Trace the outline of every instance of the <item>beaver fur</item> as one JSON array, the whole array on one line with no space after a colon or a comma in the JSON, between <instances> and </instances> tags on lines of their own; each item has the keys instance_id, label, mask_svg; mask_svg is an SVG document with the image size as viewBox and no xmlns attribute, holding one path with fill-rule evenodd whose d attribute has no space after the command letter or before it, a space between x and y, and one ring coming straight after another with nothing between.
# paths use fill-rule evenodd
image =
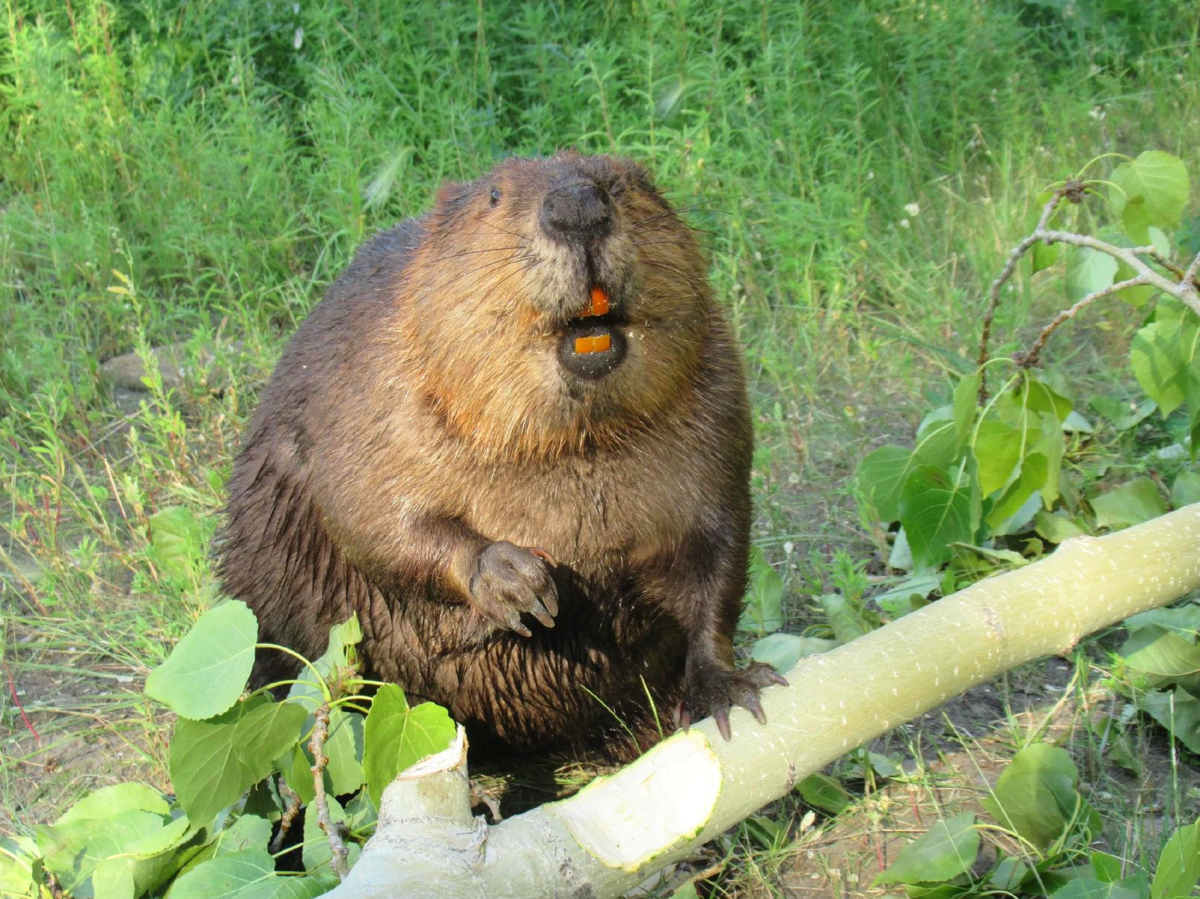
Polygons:
<instances>
[{"instance_id":1,"label":"beaver fur","mask_svg":"<svg viewBox=\"0 0 1200 899\"><path fill-rule=\"evenodd\" d=\"M234 467L218 557L224 590L248 603L259 618L261 640L284 644L313 659L324 651L330 627L357 612L364 634L359 654L371 675L400 684L414 700L438 701L466 726L475 750L593 749L621 759L652 743L677 711L686 722L713 713L727 736L730 704L744 705L762 719L758 690L779 677L765 665L735 671L732 638L747 578L752 430L739 348L706 280L704 261L690 231L636 163L565 153L546 159L510 159L479 180L443 186L432 210L368 241L294 334L260 399ZM283 653L262 651L253 678L259 684L295 675L296 663ZM583 357L572 342L581 333L611 335L612 349ZM610 297L608 315L581 317L596 286Z\"/></svg>"}]
</instances>

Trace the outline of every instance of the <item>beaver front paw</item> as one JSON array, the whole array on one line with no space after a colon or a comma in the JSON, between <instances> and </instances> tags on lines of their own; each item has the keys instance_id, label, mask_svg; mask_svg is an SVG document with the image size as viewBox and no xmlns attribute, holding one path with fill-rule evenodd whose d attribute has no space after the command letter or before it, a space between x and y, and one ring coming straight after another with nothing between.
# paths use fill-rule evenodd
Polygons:
<instances>
[{"instance_id":1,"label":"beaver front paw","mask_svg":"<svg viewBox=\"0 0 1200 899\"><path fill-rule=\"evenodd\" d=\"M469 585L471 603L481 615L496 626L513 631L526 637L531 636L531 631L521 620L521 613L528 613L544 626L553 627L558 608L557 589L549 570L554 560L542 549L521 547L507 541L497 541L488 545L480 552Z\"/></svg>"},{"instance_id":2,"label":"beaver front paw","mask_svg":"<svg viewBox=\"0 0 1200 899\"><path fill-rule=\"evenodd\" d=\"M683 697L676 712L677 724L686 731L691 722L712 714L724 740L730 741L729 709L733 704L745 708L762 724L767 723L759 697L760 689L773 684L787 685L787 681L770 666L762 663L754 663L743 670L722 667L714 664L696 668L686 679Z\"/></svg>"}]
</instances>

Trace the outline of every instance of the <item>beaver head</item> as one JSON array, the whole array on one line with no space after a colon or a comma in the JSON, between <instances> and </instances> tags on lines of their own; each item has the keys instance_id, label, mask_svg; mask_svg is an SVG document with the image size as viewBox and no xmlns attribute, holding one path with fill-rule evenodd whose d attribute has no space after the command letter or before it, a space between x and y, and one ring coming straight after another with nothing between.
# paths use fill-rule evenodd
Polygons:
<instances>
[{"instance_id":1,"label":"beaver head","mask_svg":"<svg viewBox=\"0 0 1200 899\"><path fill-rule=\"evenodd\" d=\"M400 350L408 356L407 374L454 430L485 453L511 457L549 456L617 443L661 414L691 387L710 325L712 302L702 257L691 232L637 164L618 158L561 153L546 159L510 159L477 181L444 185L424 225L424 239L404 274Z\"/></svg>"}]
</instances>

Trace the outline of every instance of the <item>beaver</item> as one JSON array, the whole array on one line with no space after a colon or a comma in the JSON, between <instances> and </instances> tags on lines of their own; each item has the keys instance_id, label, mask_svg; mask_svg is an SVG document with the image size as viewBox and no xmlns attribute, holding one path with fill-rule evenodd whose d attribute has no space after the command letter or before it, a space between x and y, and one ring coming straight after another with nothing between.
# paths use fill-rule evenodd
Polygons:
<instances>
[{"instance_id":1,"label":"beaver","mask_svg":"<svg viewBox=\"0 0 1200 899\"><path fill-rule=\"evenodd\" d=\"M367 242L296 331L265 388L234 465L217 561L224 590L257 613L262 638L315 658L324 650L330 627L357 612L364 633L359 656L371 675L403 686L412 701L437 701L465 726L475 752L592 749L619 760L655 742L675 709L677 725L711 714L728 740L730 705L743 706L764 722L758 691L783 679L765 664L736 670L732 639L747 581L752 430L740 350L707 282L706 265L690 230L636 162L564 152L545 159L509 159L479 180L443 185L429 214L402 223ZM296 675L296 662L280 652L261 652L253 681L262 684Z\"/></svg>"}]
</instances>

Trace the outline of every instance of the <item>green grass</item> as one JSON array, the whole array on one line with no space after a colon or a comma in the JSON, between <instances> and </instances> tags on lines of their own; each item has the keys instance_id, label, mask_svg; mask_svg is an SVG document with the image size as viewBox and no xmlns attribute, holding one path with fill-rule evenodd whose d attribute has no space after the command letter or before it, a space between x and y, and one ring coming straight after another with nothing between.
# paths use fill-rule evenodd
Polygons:
<instances>
[{"instance_id":1,"label":"green grass","mask_svg":"<svg viewBox=\"0 0 1200 899\"><path fill-rule=\"evenodd\" d=\"M237 436L285 339L367 236L428 206L441 181L480 175L502 157L571 147L638 156L703 234L713 279L744 341L758 420L755 538L784 572L793 597L829 574L810 561L844 550L865 561L873 549L846 483L856 461L877 442L908 443L920 416L973 362L984 289L1024 227L1033 192L1103 153L1167 149L1200 172L1200 12L1169 0L1065 17L1034 2L872 2L440 3L111 0L5 0L0 55L0 654L42 742L33 740L4 682L0 702L0 832L25 832L91 788L134 775L164 787L162 714L141 698L140 682L215 595L207 560L197 551L179 564L150 542L150 515L180 504L193 511L201 536L212 531ZM1135 311L1113 304L1062 330L1047 351L1050 373L1070 383L1120 385ZM98 379L99 362L117 354L183 341L193 373L181 389L115 398ZM1019 281L999 313L997 353L1018 349L1064 302L1059 273ZM776 869L755 867L753 852L740 871L763 886ZM813 613L796 600L790 629L802 630ZM202 348L216 344L216 360L203 365Z\"/></svg>"}]
</instances>

